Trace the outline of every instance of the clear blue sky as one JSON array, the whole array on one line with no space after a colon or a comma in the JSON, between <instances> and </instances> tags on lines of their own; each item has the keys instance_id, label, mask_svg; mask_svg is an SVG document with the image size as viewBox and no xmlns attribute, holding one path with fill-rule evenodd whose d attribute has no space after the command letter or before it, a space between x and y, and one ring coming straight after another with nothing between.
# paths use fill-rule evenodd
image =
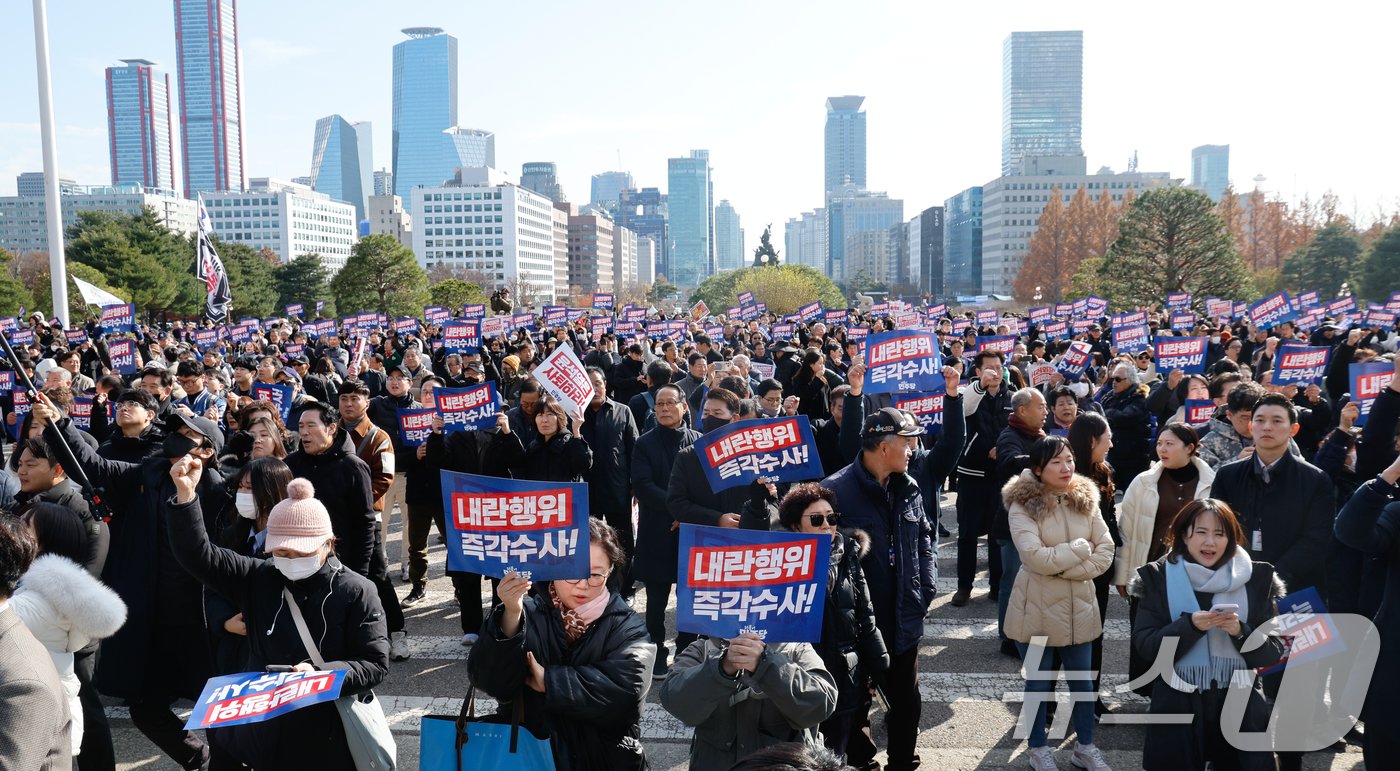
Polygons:
<instances>
[{"instance_id":1,"label":"clear blue sky","mask_svg":"<svg viewBox=\"0 0 1400 771\"><path fill-rule=\"evenodd\" d=\"M1244 189L1262 172L1266 189L1288 198L1333 191L1365 220L1400 207L1400 155L1395 148L1393 36L1400 14L1394 3L1260 6L1252 3L1180 2L1167 9L1118 3L751 2L478 2L322 0L240 0L238 7L243 60L248 174L286 178L308 174L314 120L333 113L373 123L376 167L390 167L391 49L408 26L440 26L460 39L459 114L462 125L496 131L498 166L516 176L523 161L555 160L570 200L587 201L591 174L622 166L642 185L665 187L666 159L700 147L711 150L716 199L729 198L742 218L750 250L769 221L781 250L782 222L821 203L823 102L828 95L865 94L869 129L869 186L904 199L906 216L996 176L1000 161L1001 40L1012 30L1081 29L1085 32L1084 144L1091 170L1107 165L1121 172L1136 149L1141 169L1188 177L1191 146L1230 143L1232 181ZM151 58L175 75L173 12L170 0L48 0L62 173L86 184L110 181L103 69L123 58ZM0 43L6 76L0 80L0 194L13 194L15 173L41 169L30 3L17 0L0 6Z\"/></svg>"}]
</instances>

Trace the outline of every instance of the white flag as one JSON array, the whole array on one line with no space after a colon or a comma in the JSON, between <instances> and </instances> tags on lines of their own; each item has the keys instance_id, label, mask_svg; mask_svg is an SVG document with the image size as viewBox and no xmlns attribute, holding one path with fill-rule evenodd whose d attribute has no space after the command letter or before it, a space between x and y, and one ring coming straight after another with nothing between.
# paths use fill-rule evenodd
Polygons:
<instances>
[{"instance_id":1,"label":"white flag","mask_svg":"<svg viewBox=\"0 0 1400 771\"><path fill-rule=\"evenodd\" d=\"M86 304L101 306L118 305L124 305L128 303L113 294L84 281L76 276L70 274L70 278L73 280Z\"/></svg>"}]
</instances>

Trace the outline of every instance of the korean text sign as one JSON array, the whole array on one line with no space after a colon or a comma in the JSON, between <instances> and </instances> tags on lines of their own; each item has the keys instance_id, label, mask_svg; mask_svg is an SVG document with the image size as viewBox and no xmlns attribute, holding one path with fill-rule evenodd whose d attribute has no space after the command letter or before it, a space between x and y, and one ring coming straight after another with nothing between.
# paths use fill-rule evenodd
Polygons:
<instances>
[{"instance_id":1,"label":"korean text sign","mask_svg":"<svg viewBox=\"0 0 1400 771\"><path fill-rule=\"evenodd\" d=\"M1069 380L1077 380L1082 376L1092 360L1092 347L1087 341L1074 341L1056 363L1055 368Z\"/></svg>"},{"instance_id":2,"label":"korean text sign","mask_svg":"<svg viewBox=\"0 0 1400 771\"><path fill-rule=\"evenodd\" d=\"M1249 321L1258 327L1263 328L1271 327L1295 319L1297 314L1293 308L1286 292L1282 291L1263 299L1249 306L1247 312Z\"/></svg>"},{"instance_id":3,"label":"korean text sign","mask_svg":"<svg viewBox=\"0 0 1400 771\"><path fill-rule=\"evenodd\" d=\"M1215 402L1209 399L1199 400L1188 399L1185 403L1185 421L1194 426L1204 425L1210 422L1216 408Z\"/></svg>"},{"instance_id":4,"label":"korean text sign","mask_svg":"<svg viewBox=\"0 0 1400 771\"><path fill-rule=\"evenodd\" d=\"M1321 385L1325 378L1330 356L1330 347L1322 346L1287 345L1278 349L1271 384L1277 386L1290 385L1305 386L1311 384Z\"/></svg>"},{"instance_id":5,"label":"korean text sign","mask_svg":"<svg viewBox=\"0 0 1400 771\"><path fill-rule=\"evenodd\" d=\"M136 356L135 341L128 339L110 341L108 345L108 352L112 369L122 374L134 374L136 370Z\"/></svg>"},{"instance_id":6,"label":"korean text sign","mask_svg":"<svg viewBox=\"0 0 1400 771\"><path fill-rule=\"evenodd\" d=\"M579 414L591 401L594 395L594 386L584 367L569 345L562 345L554 350L533 373L545 391L562 403L566 412L571 415Z\"/></svg>"},{"instance_id":7,"label":"korean text sign","mask_svg":"<svg viewBox=\"0 0 1400 771\"><path fill-rule=\"evenodd\" d=\"M99 326L108 334L134 332L135 323L135 305L131 304L102 306Z\"/></svg>"},{"instance_id":8,"label":"korean text sign","mask_svg":"<svg viewBox=\"0 0 1400 771\"><path fill-rule=\"evenodd\" d=\"M501 401L494 382L488 381L481 384L465 388L436 388L433 393L437 412L442 417L445 433L486 429L494 426L501 411Z\"/></svg>"},{"instance_id":9,"label":"korean text sign","mask_svg":"<svg viewBox=\"0 0 1400 771\"><path fill-rule=\"evenodd\" d=\"M277 406L282 420L284 424L289 420L291 404L293 398L293 386L285 384L275 384L257 383L253 386L252 393L254 400L266 400Z\"/></svg>"},{"instance_id":10,"label":"korean text sign","mask_svg":"<svg viewBox=\"0 0 1400 771\"><path fill-rule=\"evenodd\" d=\"M472 354L477 352L480 346L480 321L449 321L443 328L443 341L444 349L450 353L457 353Z\"/></svg>"},{"instance_id":11,"label":"korean text sign","mask_svg":"<svg viewBox=\"0 0 1400 771\"><path fill-rule=\"evenodd\" d=\"M442 470L443 505L449 527L447 563L449 569L500 578L509 570L530 573L533 581L582 579L591 571L587 485L582 483L538 482L473 475Z\"/></svg>"},{"instance_id":12,"label":"korean text sign","mask_svg":"<svg viewBox=\"0 0 1400 771\"><path fill-rule=\"evenodd\" d=\"M1358 402L1360 413L1354 423L1358 426L1363 426L1367 420L1371 407L1375 400L1391 383L1394 373L1394 364L1381 362L1358 364L1354 363L1349 365L1352 400Z\"/></svg>"},{"instance_id":13,"label":"korean text sign","mask_svg":"<svg viewBox=\"0 0 1400 771\"><path fill-rule=\"evenodd\" d=\"M870 393L895 393L902 392L935 393L943 391L942 356L936 338L932 333L912 330L899 330L870 336L866 343L867 370L865 377L865 392Z\"/></svg>"},{"instance_id":14,"label":"korean text sign","mask_svg":"<svg viewBox=\"0 0 1400 771\"><path fill-rule=\"evenodd\" d=\"M1113 345L1120 352L1134 353L1149 349L1150 345L1147 326L1142 324L1120 327L1115 327L1112 331Z\"/></svg>"},{"instance_id":15,"label":"korean text sign","mask_svg":"<svg viewBox=\"0 0 1400 771\"><path fill-rule=\"evenodd\" d=\"M338 699L348 670L327 670L306 672L252 672L209 678L184 727L189 730L225 727L267 721L305 707Z\"/></svg>"},{"instance_id":16,"label":"korean text sign","mask_svg":"<svg viewBox=\"0 0 1400 771\"><path fill-rule=\"evenodd\" d=\"M1200 374L1204 372L1208 337L1158 337L1155 342L1155 353L1158 371L1169 372L1180 369L1184 374Z\"/></svg>"},{"instance_id":17,"label":"korean text sign","mask_svg":"<svg viewBox=\"0 0 1400 771\"><path fill-rule=\"evenodd\" d=\"M831 539L827 536L681 525L677 587L677 630L728 639L748 630L758 634L769 644L781 642L815 642L820 640Z\"/></svg>"},{"instance_id":18,"label":"korean text sign","mask_svg":"<svg viewBox=\"0 0 1400 771\"><path fill-rule=\"evenodd\" d=\"M415 448L424 445L433 430L433 417L437 411L431 408L418 408L414 409L397 409L402 446Z\"/></svg>"},{"instance_id":19,"label":"korean text sign","mask_svg":"<svg viewBox=\"0 0 1400 771\"><path fill-rule=\"evenodd\" d=\"M932 435L940 432L943 424L943 414L945 393L925 394L896 395L893 400L895 409L907 411L914 415L924 428L926 433Z\"/></svg>"},{"instance_id":20,"label":"korean text sign","mask_svg":"<svg viewBox=\"0 0 1400 771\"><path fill-rule=\"evenodd\" d=\"M431 326L435 326L440 325L451 318L451 312L443 306L428 306L424 308L424 319L427 324Z\"/></svg>"},{"instance_id":21,"label":"korean text sign","mask_svg":"<svg viewBox=\"0 0 1400 771\"><path fill-rule=\"evenodd\" d=\"M712 490L718 492L728 488L750 484L759 479L782 481L797 481L821 478L823 474L813 434L807 416L799 415L790 417L762 418L737 422L711 432L695 442L696 453Z\"/></svg>"}]
</instances>

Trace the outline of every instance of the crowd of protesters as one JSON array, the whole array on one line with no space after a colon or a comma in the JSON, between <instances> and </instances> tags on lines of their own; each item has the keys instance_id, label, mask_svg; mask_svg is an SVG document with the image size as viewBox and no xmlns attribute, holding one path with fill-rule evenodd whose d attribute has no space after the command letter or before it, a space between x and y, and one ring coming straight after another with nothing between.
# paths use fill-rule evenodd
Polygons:
<instances>
[{"instance_id":1,"label":"crowd of protesters","mask_svg":"<svg viewBox=\"0 0 1400 771\"><path fill-rule=\"evenodd\" d=\"M404 609L425 601L432 530L447 536L439 471L588 485L592 571L585 579L539 582L450 571L471 682L508 708L523 702L524 726L549 740L558 769L646 768L640 714L653 680L664 708L693 729L692 769L749 768L768 755L822 767L888 768L919 768L919 646L936 588L939 537L955 538L957 607L971 602L983 544L1000 639L987 653L1023 659L1030 721L1026 758L1033 769L1057 768L1046 727L1057 668L1073 693L1074 766L1109 768L1093 737L1107 705L1098 682L1110 590L1129 599L1131 679L1154 713L1189 713L1193 721L1149 728L1144 767L1301 768L1302 753L1236 750L1220 733L1220 714L1231 682L1250 689L1244 730L1266 727L1279 685L1250 671L1280 660L1279 636L1245 647L1287 591L1315 587L1330 610L1370 617L1382 635L1377 684L1400 678L1400 502L1400 379L1362 405L1351 395L1350 364L1395 362L1396 327L1323 317L1311 328L1214 317L1171 331L1165 313L1148 311L1146 349L1119 352L1106 314L1054 340L1018 313L978 325L973 313L914 318L936 337L946 391L936 428L867 389L863 335L896 329L895 315L864 308L816 320L679 315L687 330L649 337L645 324L594 325L588 312L550 327L537 317L470 350L444 350L442 326L347 325L313 336L297 318L255 325L245 341L195 345L195 322L136 327L137 365L120 374L95 323L75 335L37 315L20 323L34 335L6 367L34 380L38 395L0 394L12 450L0 480L0 504L15 513L0 530L0 700L15 718L0 719L0 753L6 767L112 769L115 759L101 695L126 701L134 725L183 769L275 768L287 760L350 768L345 732L328 704L251 727L187 731L172 705L197 696L208 677L278 665L349 669L346 694L368 694L411 651ZM818 534L833 539L820 642L767 644L754 634L715 640L667 628L681 524ZM701 437L739 420L806 415L824 475L806 481L711 490L695 448ZM398 413L434 404L434 391L494 381L505 403L493 427L446 433L439 417L422 447L404 444ZM531 373L561 345L585 364L595 396L574 413ZM1373 686L1361 717L1368 765L1396 756L1400 711ZM1330 348L1328 369L1310 384L1273 385L1274 360L1293 342ZM1158 369L1150 340L1177 334L1207 338L1199 373ZM289 601L315 624L321 652L310 656L282 610ZM103 493L99 507L59 460L68 455ZM877 698L886 711L884 747L873 741L869 715ZM1076 341L1088 344L1087 367L1056 368ZM941 519L943 491L957 492L954 537ZM284 404L258 398L259 383L291 388ZM394 518L402 521L399 570L388 560ZM1152 667L1163 649L1176 652L1167 672ZM1009 353L979 342L1011 335ZM44 650L52 670L28 659ZM646 617L631 609L640 590Z\"/></svg>"}]
</instances>

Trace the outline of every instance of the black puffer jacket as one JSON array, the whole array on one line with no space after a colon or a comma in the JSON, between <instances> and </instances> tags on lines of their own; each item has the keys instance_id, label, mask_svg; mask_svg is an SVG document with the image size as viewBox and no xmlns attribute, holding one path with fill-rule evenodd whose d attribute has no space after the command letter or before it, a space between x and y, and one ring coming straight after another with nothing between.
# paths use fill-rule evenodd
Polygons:
<instances>
[{"instance_id":1,"label":"black puffer jacket","mask_svg":"<svg viewBox=\"0 0 1400 771\"><path fill-rule=\"evenodd\" d=\"M841 530L833 537L821 641L813 646L836 682L838 697L835 715L861 707L868 677L880 684L889 666L889 656L882 636L876 626L874 612L861 563L870 551L870 537L861 530Z\"/></svg>"},{"instance_id":2,"label":"black puffer jacket","mask_svg":"<svg viewBox=\"0 0 1400 771\"><path fill-rule=\"evenodd\" d=\"M651 670L656 651L647 634L643 620L615 593L600 618L573 644L567 640L560 613L554 606L546 586L539 586L538 593L525 597L523 623L514 638L501 637L501 605L488 617L467 661L472 684L498 699L501 715L510 715L514 699L524 697L524 725L540 736L550 736L556 767L562 771L646 769L647 765L640 738L640 714L651 680ZM539 693L525 685L527 651L544 667L545 692Z\"/></svg>"},{"instance_id":3,"label":"black puffer jacket","mask_svg":"<svg viewBox=\"0 0 1400 771\"><path fill-rule=\"evenodd\" d=\"M328 509L337 543L337 552L343 564L360 575L368 575L377 530L369 466L355 454L355 447L347 431L339 427L329 449L314 455L299 450L284 459L294 477L306 478L312 482L316 496Z\"/></svg>"},{"instance_id":4,"label":"black puffer jacket","mask_svg":"<svg viewBox=\"0 0 1400 771\"><path fill-rule=\"evenodd\" d=\"M515 478L525 480L563 482L583 482L593 464L593 454L587 442L565 431L560 431L547 441L542 438L535 438L526 448L520 445L521 436L514 432L501 438L499 445L505 462Z\"/></svg>"},{"instance_id":5,"label":"black puffer jacket","mask_svg":"<svg viewBox=\"0 0 1400 771\"><path fill-rule=\"evenodd\" d=\"M631 410L621 403L606 399L598 408L587 406L585 421L581 431L592 454L592 463L588 473L590 512L596 517L606 513L617 514L629 511L631 502L630 469L634 447L638 437L638 428Z\"/></svg>"},{"instance_id":6,"label":"black puffer jacket","mask_svg":"<svg viewBox=\"0 0 1400 771\"><path fill-rule=\"evenodd\" d=\"M402 397L394 397L386 394L371 399L366 409L366 415L372 423L390 435L395 452L396 469L403 471L410 461L410 456L416 455L416 448L403 446L397 410L422 408L422 404L412 398L411 394L406 394Z\"/></svg>"}]
</instances>

